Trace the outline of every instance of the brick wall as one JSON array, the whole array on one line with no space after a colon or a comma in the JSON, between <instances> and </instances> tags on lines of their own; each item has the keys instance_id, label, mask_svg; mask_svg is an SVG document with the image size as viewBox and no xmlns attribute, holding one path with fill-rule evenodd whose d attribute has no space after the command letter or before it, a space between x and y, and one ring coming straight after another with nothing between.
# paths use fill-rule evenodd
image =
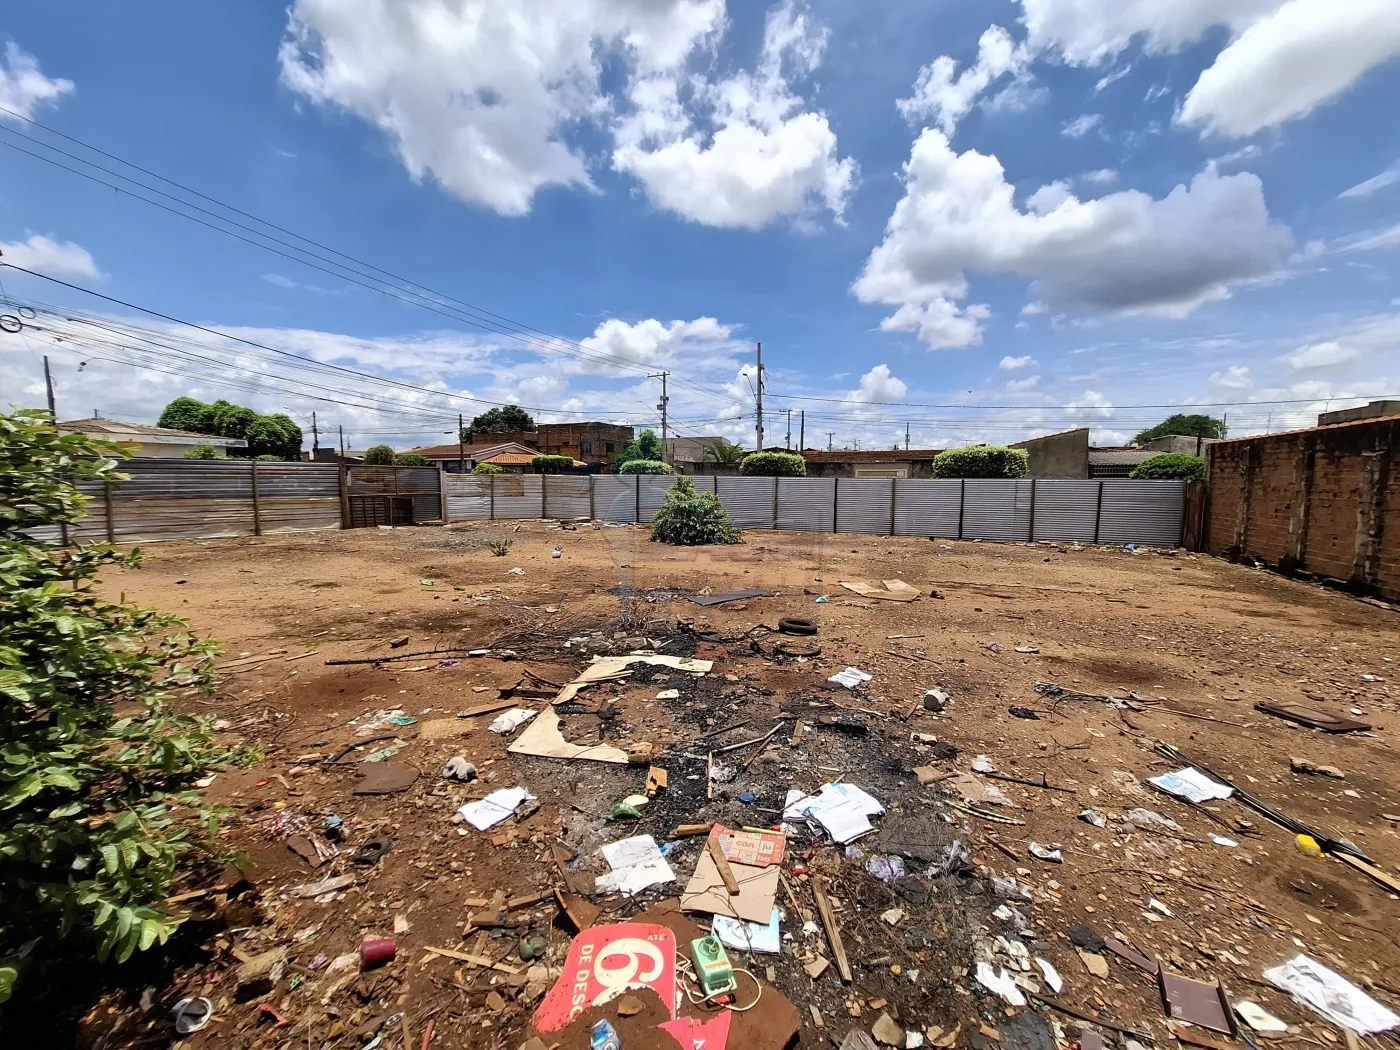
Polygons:
<instances>
[{"instance_id":1,"label":"brick wall","mask_svg":"<svg viewBox=\"0 0 1400 1050\"><path fill-rule=\"evenodd\" d=\"M1400 454L1393 451L1400 442L1400 418L1387 418L1212 444L1207 450L1209 493L1205 546L1212 553L1235 557L1250 556L1286 571L1302 570L1345 583L1354 590L1400 601Z\"/></svg>"}]
</instances>

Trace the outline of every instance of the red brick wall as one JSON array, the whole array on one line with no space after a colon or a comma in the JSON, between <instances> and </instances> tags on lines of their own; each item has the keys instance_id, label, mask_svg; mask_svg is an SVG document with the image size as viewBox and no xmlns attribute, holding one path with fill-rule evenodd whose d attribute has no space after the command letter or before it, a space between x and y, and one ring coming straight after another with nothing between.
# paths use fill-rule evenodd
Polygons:
<instances>
[{"instance_id":1,"label":"red brick wall","mask_svg":"<svg viewBox=\"0 0 1400 1050\"><path fill-rule=\"evenodd\" d=\"M1208 447L1209 497L1205 545L1211 553L1233 556L1248 555L1286 570L1296 568L1347 583L1355 589L1400 601L1400 449L1400 419L1392 418L1223 442ZM1375 558L1358 568L1359 529L1369 531L1373 520L1368 508L1362 507L1367 471L1379 486L1380 538ZM1300 530L1303 542L1295 547L1290 545L1290 527ZM1240 528L1242 504L1247 510L1242 536Z\"/></svg>"}]
</instances>

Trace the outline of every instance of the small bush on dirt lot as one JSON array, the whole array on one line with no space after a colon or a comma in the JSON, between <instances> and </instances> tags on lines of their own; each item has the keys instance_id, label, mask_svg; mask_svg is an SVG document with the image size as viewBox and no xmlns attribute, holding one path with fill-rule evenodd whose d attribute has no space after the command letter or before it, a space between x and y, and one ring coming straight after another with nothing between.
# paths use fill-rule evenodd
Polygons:
<instances>
[{"instance_id":1,"label":"small bush on dirt lot","mask_svg":"<svg viewBox=\"0 0 1400 1050\"><path fill-rule=\"evenodd\" d=\"M679 476L654 517L651 540L677 545L734 544L742 542L741 532L713 492L698 493L690 476Z\"/></svg>"},{"instance_id":2,"label":"small bush on dirt lot","mask_svg":"<svg viewBox=\"0 0 1400 1050\"><path fill-rule=\"evenodd\" d=\"M1193 455L1176 453L1165 453L1153 457L1141 463L1129 474L1129 478L1140 480L1179 480L1202 482L1206 480L1204 459Z\"/></svg>"},{"instance_id":3,"label":"small bush on dirt lot","mask_svg":"<svg viewBox=\"0 0 1400 1050\"><path fill-rule=\"evenodd\" d=\"M1029 453L1023 449L1013 449L1000 446L983 445L944 451L934 458L933 473L936 478L1020 478L1027 476L1029 469Z\"/></svg>"},{"instance_id":4,"label":"small bush on dirt lot","mask_svg":"<svg viewBox=\"0 0 1400 1050\"><path fill-rule=\"evenodd\" d=\"M366 450L363 461L364 465L393 465L395 453L390 445L374 445Z\"/></svg>"},{"instance_id":5,"label":"small bush on dirt lot","mask_svg":"<svg viewBox=\"0 0 1400 1050\"><path fill-rule=\"evenodd\" d=\"M187 625L174 616L103 598L95 587L102 566L135 567L140 556L103 546L60 548L28 534L82 518L86 501L72 482L116 479L116 447L53 429L42 412L0 415L0 1001L7 999L16 976L14 962L21 954L33 961L34 949L73 932L95 943L99 956L124 961L136 951L164 943L179 923L163 905L171 883L210 842L216 819L192 784L216 765L239 757L215 747L203 721L174 714L167 707L173 691L197 687L211 692L215 643L178 632Z\"/></svg>"},{"instance_id":6,"label":"small bush on dirt lot","mask_svg":"<svg viewBox=\"0 0 1400 1050\"><path fill-rule=\"evenodd\" d=\"M806 463L801 455L782 452L754 452L744 457L740 463L740 474L748 476L798 477L806 475Z\"/></svg>"},{"instance_id":7,"label":"small bush on dirt lot","mask_svg":"<svg viewBox=\"0 0 1400 1050\"><path fill-rule=\"evenodd\" d=\"M504 474L505 470L499 465L488 463L479 463L473 469L471 473L475 475L493 475Z\"/></svg>"},{"instance_id":8,"label":"small bush on dirt lot","mask_svg":"<svg viewBox=\"0 0 1400 1050\"><path fill-rule=\"evenodd\" d=\"M513 541L509 538L501 538L487 541L486 547L496 556L501 557L506 556L511 548Z\"/></svg>"},{"instance_id":9,"label":"small bush on dirt lot","mask_svg":"<svg viewBox=\"0 0 1400 1050\"><path fill-rule=\"evenodd\" d=\"M651 460L633 460L626 463L619 468L618 473L622 475L668 475L672 473L672 468L663 462Z\"/></svg>"}]
</instances>

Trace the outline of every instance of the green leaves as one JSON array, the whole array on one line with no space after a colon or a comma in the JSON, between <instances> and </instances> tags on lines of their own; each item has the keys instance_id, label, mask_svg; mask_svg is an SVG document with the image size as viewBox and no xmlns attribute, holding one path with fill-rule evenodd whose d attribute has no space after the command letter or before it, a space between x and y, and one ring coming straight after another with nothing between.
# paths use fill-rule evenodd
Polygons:
<instances>
[{"instance_id":1,"label":"green leaves","mask_svg":"<svg viewBox=\"0 0 1400 1050\"><path fill-rule=\"evenodd\" d=\"M733 544L742 542L741 532L714 493L697 493L689 476L679 476L673 488L668 492L654 518L651 536L652 540L678 545Z\"/></svg>"}]
</instances>

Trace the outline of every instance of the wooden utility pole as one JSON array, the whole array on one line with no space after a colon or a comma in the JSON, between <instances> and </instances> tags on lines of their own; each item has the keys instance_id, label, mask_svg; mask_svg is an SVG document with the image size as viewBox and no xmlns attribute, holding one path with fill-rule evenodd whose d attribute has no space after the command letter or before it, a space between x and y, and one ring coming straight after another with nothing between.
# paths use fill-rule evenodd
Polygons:
<instances>
[{"instance_id":1,"label":"wooden utility pole","mask_svg":"<svg viewBox=\"0 0 1400 1050\"><path fill-rule=\"evenodd\" d=\"M47 407L52 421L56 423L57 421L54 389L50 369L48 356L44 355L43 360L43 364L47 396Z\"/></svg>"},{"instance_id":2,"label":"wooden utility pole","mask_svg":"<svg viewBox=\"0 0 1400 1050\"><path fill-rule=\"evenodd\" d=\"M669 398L667 392L667 381L669 374L668 370L653 374L648 374L647 378L660 378L662 387L661 399L656 406L661 415L661 419L663 455L663 462L669 457L668 434L668 408Z\"/></svg>"},{"instance_id":3,"label":"wooden utility pole","mask_svg":"<svg viewBox=\"0 0 1400 1050\"><path fill-rule=\"evenodd\" d=\"M459 413L458 439L459 453L459 474L465 473L464 432L464 422L462 414Z\"/></svg>"},{"instance_id":4,"label":"wooden utility pole","mask_svg":"<svg viewBox=\"0 0 1400 1050\"><path fill-rule=\"evenodd\" d=\"M785 448L791 452L791 416L792 412L791 408L786 409L787 423L785 443Z\"/></svg>"},{"instance_id":5,"label":"wooden utility pole","mask_svg":"<svg viewBox=\"0 0 1400 1050\"><path fill-rule=\"evenodd\" d=\"M799 450L805 449L805 410L800 410Z\"/></svg>"}]
</instances>

